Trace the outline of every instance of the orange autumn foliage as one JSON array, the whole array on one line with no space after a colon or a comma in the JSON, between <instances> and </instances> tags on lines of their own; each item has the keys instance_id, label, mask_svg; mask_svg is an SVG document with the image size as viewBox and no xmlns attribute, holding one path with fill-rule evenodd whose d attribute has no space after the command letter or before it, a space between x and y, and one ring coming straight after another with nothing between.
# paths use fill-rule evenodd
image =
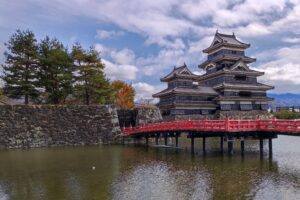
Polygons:
<instances>
[{"instance_id":1,"label":"orange autumn foliage","mask_svg":"<svg viewBox=\"0 0 300 200\"><path fill-rule=\"evenodd\" d=\"M129 85L122 81L118 80L113 82L112 81L112 86L115 88L116 92L116 99L115 101L116 105L122 109L129 109L134 107L134 103L135 89L130 85Z\"/></svg>"}]
</instances>

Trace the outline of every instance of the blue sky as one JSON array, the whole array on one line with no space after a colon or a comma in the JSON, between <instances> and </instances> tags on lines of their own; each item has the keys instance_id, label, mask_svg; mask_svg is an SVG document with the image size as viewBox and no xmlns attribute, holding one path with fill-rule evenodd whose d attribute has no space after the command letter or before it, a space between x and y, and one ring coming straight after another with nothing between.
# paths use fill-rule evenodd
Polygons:
<instances>
[{"instance_id":1,"label":"blue sky","mask_svg":"<svg viewBox=\"0 0 300 200\"><path fill-rule=\"evenodd\" d=\"M265 76L260 78L262 82L275 86L274 94L287 92L300 93L300 0L294 0L145 0L53 0L49 1L43 0L0 0L0 63L4 61L3 53L5 49L4 43L16 29L31 29L39 40L47 36L56 37L70 47L74 42L79 41L86 47L95 46L101 53L103 61L106 65L105 71L110 80L121 79L133 84L137 92L137 98L146 98L165 87L158 79L171 71L174 66L180 66L185 62L193 72L200 72L196 66L207 58L202 52L210 43L216 30L223 33L235 33L238 38L252 45L246 52L249 56L257 58L257 62L251 65L253 68L266 72Z\"/></svg>"}]
</instances>

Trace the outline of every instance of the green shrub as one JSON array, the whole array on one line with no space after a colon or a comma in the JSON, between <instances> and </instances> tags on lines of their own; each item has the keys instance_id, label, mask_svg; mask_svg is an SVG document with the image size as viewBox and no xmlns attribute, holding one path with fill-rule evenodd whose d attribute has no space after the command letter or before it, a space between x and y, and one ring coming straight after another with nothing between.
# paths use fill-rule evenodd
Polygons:
<instances>
[{"instance_id":1,"label":"green shrub","mask_svg":"<svg viewBox=\"0 0 300 200\"><path fill-rule=\"evenodd\" d=\"M290 111L286 110L281 110L283 111L276 112L274 113L274 117L278 119L295 119L299 118L299 114L298 114L295 112Z\"/></svg>"}]
</instances>

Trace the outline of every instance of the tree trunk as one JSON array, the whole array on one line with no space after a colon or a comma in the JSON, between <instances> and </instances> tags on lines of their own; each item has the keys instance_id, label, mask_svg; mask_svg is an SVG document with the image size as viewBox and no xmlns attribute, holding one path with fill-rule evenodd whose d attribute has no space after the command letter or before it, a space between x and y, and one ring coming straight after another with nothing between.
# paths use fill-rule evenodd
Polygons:
<instances>
[{"instance_id":1,"label":"tree trunk","mask_svg":"<svg viewBox=\"0 0 300 200\"><path fill-rule=\"evenodd\" d=\"M54 97L53 102L53 104L59 104L59 99L56 97Z\"/></svg>"},{"instance_id":2,"label":"tree trunk","mask_svg":"<svg viewBox=\"0 0 300 200\"><path fill-rule=\"evenodd\" d=\"M89 95L87 90L85 90L85 93L86 105L89 105L90 101L89 103Z\"/></svg>"},{"instance_id":3,"label":"tree trunk","mask_svg":"<svg viewBox=\"0 0 300 200\"><path fill-rule=\"evenodd\" d=\"M29 96L27 95L25 95L25 99L24 104L27 105L29 104Z\"/></svg>"}]
</instances>

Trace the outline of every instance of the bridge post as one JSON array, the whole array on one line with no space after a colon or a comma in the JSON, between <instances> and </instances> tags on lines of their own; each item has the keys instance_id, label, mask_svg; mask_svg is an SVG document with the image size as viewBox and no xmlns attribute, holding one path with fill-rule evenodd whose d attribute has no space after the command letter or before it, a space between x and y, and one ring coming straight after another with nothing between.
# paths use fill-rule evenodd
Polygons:
<instances>
[{"instance_id":1,"label":"bridge post","mask_svg":"<svg viewBox=\"0 0 300 200\"><path fill-rule=\"evenodd\" d=\"M159 133L156 133L155 138L155 143L157 146L159 142L158 141L159 137Z\"/></svg>"},{"instance_id":2,"label":"bridge post","mask_svg":"<svg viewBox=\"0 0 300 200\"><path fill-rule=\"evenodd\" d=\"M229 137L228 138L228 142L227 140L228 146L228 153L229 155L233 155L233 137L231 136Z\"/></svg>"},{"instance_id":3,"label":"bridge post","mask_svg":"<svg viewBox=\"0 0 300 200\"><path fill-rule=\"evenodd\" d=\"M206 137L203 137L202 143L202 147L204 154L206 151Z\"/></svg>"},{"instance_id":4,"label":"bridge post","mask_svg":"<svg viewBox=\"0 0 300 200\"><path fill-rule=\"evenodd\" d=\"M146 141L146 145L148 146L149 142L149 135L147 133L145 137Z\"/></svg>"},{"instance_id":5,"label":"bridge post","mask_svg":"<svg viewBox=\"0 0 300 200\"><path fill-rule=\"evenodd\" d=\"M271 159L272 155L272 139L270 136L268 140L269 140L269 156Z\"/></svg>"},{"instance_id":6,"label":"bridge post","mask_svg":"<svg viewBox=\"0 0 300 200\"><path fill-rule=\"evenodd\" d=\"M167 147L168 142L167 140L168 138L168 133L165 133L164 136L164 143Z\"/></svg>"},{"instance_id":7,"label":"bridge post","mask_svg":"<svg viewBox=\"0 0 300 200\"><path fill-rule=\"evenodd\" d=\"M190 133L191 141L191 151L193 155L194 153L194 134L192 133Z\"/></svg>"},{"instance_id":8,"label":"bridge post","mask_svg":"<svg viewBox=\"0 0 300 200\"><path fill-rule=\"evenodd\" d=\"M175 146L178 147L178 138L179 136L177 132L175 135Z\"/></svg>"},{"instance_id":9,"label":"bridge post","mask_svg":"<svg viewBox=\"0 0 300 200\"><path fill-rule=\"evenodd\" d=\"M221 152L223 155L223 140L224 142L223 137L222 135L220 138L220 146Z\"/></svg>"},{"instance_id":10,"label":"bridge post","mask_svg":"<svg viewBox=\"0 0 300 200\"><path fill-rule=\"evenodd\" d=\"M263 138L260 138L259 140L260 152L260 156L263 156Z\"/></svg>"},{"instance_id":11,"label":"bridge post","mask_svg":"<svg viewBox=\"0 0 300 200\"><path fill-rule=\"evenodd\" d=\"M244 156L244 138L241 138L241 155Z\"/></svg>"}]
</instances>

